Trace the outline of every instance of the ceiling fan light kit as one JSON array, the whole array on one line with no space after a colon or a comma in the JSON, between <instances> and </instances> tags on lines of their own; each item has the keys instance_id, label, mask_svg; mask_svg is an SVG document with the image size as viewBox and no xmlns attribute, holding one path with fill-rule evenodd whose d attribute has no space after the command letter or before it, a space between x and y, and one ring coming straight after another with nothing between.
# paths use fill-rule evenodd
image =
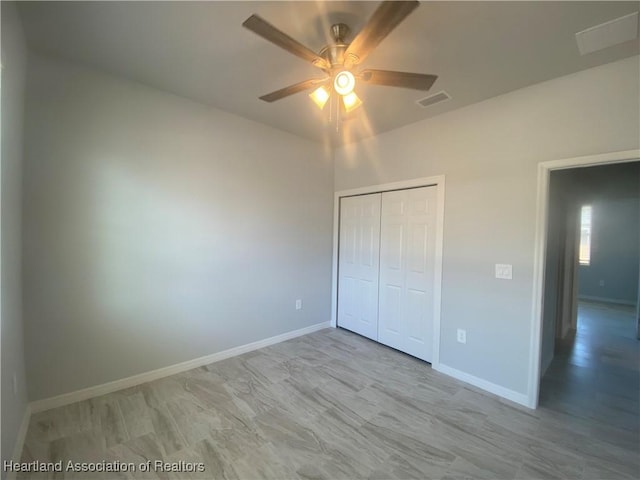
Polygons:
<instances>
[{"instance_id":1,"label":"ceiling fan light kit","mask_svg":"<svg viewBox=\"0 0 640 480\"><path fill-rule=\"evenodd\" d=\"M273 102L297 93L314 89L309 97L322 110L330 101L334 92L343 101L337 102L347 114L363 104L355 92L356 80L367 84L400 87L421 90L429 90L437 78L435 75L370 69L359 72L355 70L388 34L400 24L420 3L415 0L409 1L383 1L378 7L366 24L350 43L345 42L351 30L344 23L332 24L331 31L333 43L322 48L318 54L295 40L257 15L252 15L243 23L244 27L289 52L307 61L325 73L325 78L307 80L259 97L264 101Z\"/></svg>"},{"instance_id":2,"label":"ceiling fan light kit","mask_svg":"<svg viewBox=\"0 0 640 480\"><path fill-rule=\"evenodd\" d=\"M309 95L313 102L322 110L326 104L330 97L330 93L322 86L315 90Z\"/></svg>"},{"instance_id":3,"label":"ceiling fan light kit","mask_svg":"<svg viewBox=\"0 0 640 480\"><path fill-rule=\"evenodd\" d=\"M352 111L359 107L362 103L361 99L354 92L350 93L342 96L343 104L347 113Z\"/></svg>"},{"instance_id":4,"label":"ceiling fan light kit","mask_svg":"<svg viewBox=\"0 0 640 480\"><path fill-rule=\"evenodd\" d=\"M352 73L347 70L343 70L335 75L334 82L334 90L339 94L344 96L350 94L353 90L355 86L355 79Z\"/></svg>"}]
</instances>

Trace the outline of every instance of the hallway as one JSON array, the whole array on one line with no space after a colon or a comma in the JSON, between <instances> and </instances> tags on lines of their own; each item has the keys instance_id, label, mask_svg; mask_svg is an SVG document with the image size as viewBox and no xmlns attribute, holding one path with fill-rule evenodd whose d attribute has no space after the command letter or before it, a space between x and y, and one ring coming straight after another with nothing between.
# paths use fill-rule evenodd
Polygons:
<instances>
[{"instance_id":1,"label":"hallway","mask_svg":"<svg viewBox=\"0 0 640 480\"><path fill-rule=\"evenodd\" d=\"M541 381L540 407L565 413L574 417L591 419L605 431L617 438L622 446L638 449L640 430L640 341L636 340L635 308L587 302L580 302L578 310L578 329L576 335L556 345L554 359Z\"/></svg>"}]
</instances>

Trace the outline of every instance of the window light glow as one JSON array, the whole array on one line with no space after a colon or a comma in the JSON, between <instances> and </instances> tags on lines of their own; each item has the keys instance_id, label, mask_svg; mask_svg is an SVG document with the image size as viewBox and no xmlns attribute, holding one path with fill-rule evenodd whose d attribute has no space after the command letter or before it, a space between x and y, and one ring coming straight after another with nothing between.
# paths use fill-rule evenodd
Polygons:
<instances>
[{"instance_id":1,"label":"window light glow","mask_svg":"<svg viewBox=\"0 0 640 480\"><path fill-rule=\"evenodd\" d=\"M581 207L580 224L580 234L579 257L579 265L590 265L591 257L591 243L592 221L592 207L589 205L585 205Z\"/></svg>"}]
</instances>

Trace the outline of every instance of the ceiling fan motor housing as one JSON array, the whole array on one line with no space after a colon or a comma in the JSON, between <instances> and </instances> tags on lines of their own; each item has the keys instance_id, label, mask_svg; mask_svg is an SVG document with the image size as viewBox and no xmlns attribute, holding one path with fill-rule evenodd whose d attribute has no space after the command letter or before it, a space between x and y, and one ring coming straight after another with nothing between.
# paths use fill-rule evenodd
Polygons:
<instances>
[{"instance_id":1,"label":"ceiling fan motor housing","mask_svg":"<svg viewBox=\"0 0 640 480\"><path fill-rule=\"evenodd\" d=\"M344 55L349 45L345 40L350 33L350 29L345 23L338 23L331 26L331 32L333 39L333 44L327 45L319 52L319 56L323 57L331 65L332 69L338 68L342 68L344 63Z\"/></svg>"},{"instance_id":2,"label":"ceiling fan motor housing","mask_svg":"<svg viewBox=\"0 0 640 480\"><path fill-rule=\"evenodd\" d=\"M325 46L319 53L319 55L329 62L332 69L343 68L344 58L344 54L348 47L348 44L336 44Z\"/></svg>"}]
</instances>

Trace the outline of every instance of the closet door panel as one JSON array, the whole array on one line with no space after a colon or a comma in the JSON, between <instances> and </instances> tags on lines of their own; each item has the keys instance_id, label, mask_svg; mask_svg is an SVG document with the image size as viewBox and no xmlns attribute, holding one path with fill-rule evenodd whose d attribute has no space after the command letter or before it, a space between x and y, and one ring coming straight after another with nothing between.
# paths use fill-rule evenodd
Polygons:
<instances>
[{"instance_id":1,"label":"closet door panel","mask_svg":"<svg viewBox=\"0 0 640 480\"><path fill-rule=\"evenodd\" d=\"M378 308L380 221L380 212L381 194L341 198L340 215L340 232L338 294L338 325L372 339L377 340Z\"/></svg>"},{"instance_id":2,"label":"closet door panel","mask_svg":"<svg viewBox=\"0 0 640 480\"><path fill-rule=\"evenodd\" d=\"M378 340L382 343L403 351L404 343L404 335L402 321L404 315L405 291L404 266L405 262L406 228L405 214L406 210L406 199L403 191L382 193L381 227L380 278Z\"/></svg>"},{"instance_id":3,"label":"closet door panel","mask_svg":"<svg viewBox=\"0 0 640 480\"><path fill-rule=\"evenodd\" d=\"M435 251L436 187L420 188L343 198L340 207L340 229L338 269L338 325L427 361L432 361Z\"/></svg>"},{"instance_id":4,"label":"closet door panel","mask_svg":"<svg viewBox=\"0 0 640 480\"><path fill-rule=\"evenodd\" d=\"M411 313L407 315L405 352L428 361L432 360L433 346L433 294L435 250L436 188L432 187L427 187L407 191L408 201L407 221L411 239L406 276L406 285L409 296L408 304Z\"/></svg>"},{"instance_id":5,"label":"closet door panel","mask_svg":"<svg viewBox=\"0 0 640 480\"><path fill-rule=\"evenodd\" d=\"M424 360L431 361L432 357L433 323L433 285L435 246L435 209L436 187L420 188L382 193L381 237L380 256L379 341ZM403 236L397 235L397 231L403 231Z\"/></svg>"}]
</instances>

